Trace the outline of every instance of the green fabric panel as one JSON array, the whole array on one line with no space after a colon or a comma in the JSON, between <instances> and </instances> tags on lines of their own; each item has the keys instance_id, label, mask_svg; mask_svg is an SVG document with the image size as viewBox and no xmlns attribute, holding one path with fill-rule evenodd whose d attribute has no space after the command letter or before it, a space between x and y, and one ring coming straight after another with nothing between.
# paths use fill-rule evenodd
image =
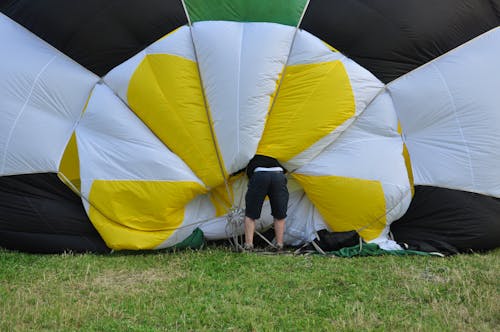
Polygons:
<instances>
[{"instance_id":1,"label":"green fabric panel","mask_svg":"<svg viewBox=\"0 0 500 332\"><path fill-rule=\"evenodd\" d=\"M126 255L150 254L154 252L157 253L174 252L179 250L190 249L198 250L203 248L205 244L205 239L203 231L198 228L196 228L185 240L170 247L157 250L120 250L118 254Z\"/></svg>"},{"instance_id":2,"label":"green fabric panel","mask_svg":"<svg viewBox=\"0 0 500 332\"><path fill-rule=\"evenodd\" d=\"M248 22L273 22L293 26L297 26L304 10L307 0L185 0L186 6L189 16L191 22L216 20Z\"/></svg>"},{"instance_id":3,"label":"green fabric panel","mask_svg":"<svg viewBox=\"0 0 500 332\"><path fill-rule=\"evenodd\" d=\"M170 248L168 249L188 249L186 248L195 249L200 249L204 246L205 242L203 231L198 228L196 228L192 233L191 235L186 238L186 239Z\"/></svg>"},{"instance_id":4,"label":"green fabric panel","mask_svg":"<svg viewBox=\"0 0 500 332\"><path fill-rule=\"evenodd\" d=\"M328 255L332 255L340 257L370 256L389 255L403 256L408 255L416 255L429 256L434 255L430 253L410 250L383 250L376 244L371 243L369 244L364 243L362 246L358 245L350 247L346 247L336 251L327 252Z\"/></svg>"}]
</instances>

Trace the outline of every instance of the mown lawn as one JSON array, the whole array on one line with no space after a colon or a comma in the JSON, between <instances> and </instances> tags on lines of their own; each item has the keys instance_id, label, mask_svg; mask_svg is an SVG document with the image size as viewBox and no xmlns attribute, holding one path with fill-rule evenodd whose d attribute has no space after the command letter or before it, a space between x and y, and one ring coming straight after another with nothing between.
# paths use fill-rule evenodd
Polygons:
<instances>
[{"instance_id":1,"label":"mown lawn","mask_svg":"<svg viewBox=\"0 0 500 332\"><path fill-rule=\"evenodd\" d=\"M200 251L185 251L170 253L116 253L108 255L40 255L24 254L0 250L0 331L375 331L500 331L500 250L484 254L460 255L446 258L413 256L398 257L394 256L355 258L331 258L319 256L271 256L235 253L223 248L213 248Z\"/></svg>"}]
</instances>

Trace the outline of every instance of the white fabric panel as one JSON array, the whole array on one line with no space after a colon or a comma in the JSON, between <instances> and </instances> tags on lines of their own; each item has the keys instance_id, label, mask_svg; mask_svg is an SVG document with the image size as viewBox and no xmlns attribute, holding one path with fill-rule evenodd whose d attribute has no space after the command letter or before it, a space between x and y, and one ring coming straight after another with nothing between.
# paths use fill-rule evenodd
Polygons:
<instances>
[{"instance_id":1,"label":"white fabric panel","mask_svg":"<svg viewBox=\"0 0 500 332\"><path fill-rule=\"evenodd\" d=\"M188 59L194 62L196 61L190 30L188 26L183 26L178 29L171 32L128 60L111 70L103 79L104 81L123 101L128 102L127 93L130 80L133 74L139 65L148 54L167 54L174 55Z\"/></svg>"},{"instance_id":2,"label":"white fabric panel","mask_svg":"<svg viewBox=\"0 0 500 332\"><path fill-rule=\"evenodd\" d=\"M76 130L79 153L82 185L82 194L88 196L93 179L108 180L178 180L201 182L180 158L175 155L137 118L135 114L120 101L106 85L98 84L95 88L83 117Z\"/></svg>"},{"instance_id":3,"label":"white fabric panel","mask_svg":"<svg viewBox=\"0 0 500 332\"><path fill-rule=\"evenodd\" d=\"M231 233L234 231L235 234L240 235L244 233L243 222L238 226L234 228L230 228L228 224L226 216L222 216L218 217L212 218L206 221L199 225L200 228L203 232L206 239L211 240L217 240L229 238L234 235Z\"/></svg>"},{"instance_id":4,"label":"white fabric panel","mask_svg":"<svg viewBox=\"0 0 500 332\"><path fill-rule=\"evenodd\" d=\"M338 60L342 60L346 58L342 53L332 51L324 42L315 36L304 30L299 29L296 34L293 43L293 50L290 55L288 61L288 65L305 64L309 64L333 61Z\"/></svg>"},{"instance_id":5,"label":"white fabric panel","mask_svg":"<svg viewBox=\"0 0 500 332\"><path fill-rule=\"evenodd\" d=\"M403 144L401 136L397 132L397 119L393 104L388 94L384 93L378 97L371 104L339 138L310 163L300 168L296 172L301 174L316 175L331 175L380 181L384 191L386 203L388 223L397 219L405 213L411 200L411 190L404 159L402 154L403 150Z\"/></svg>"},{"instance_id":6,"label":"white fabric panel","mask_svg":"<svg viewBox=\"0 0 500 332\"><path fill-rule=\"evenodd\" d=\"M92 88L99 79L98 77L2 14L0 15L0 78L0 175L45 172L57 172L60 160L74 127L80 116Z\"/></svg>"},{"instance_id":7,"label":"white fabric panel","mask_svg":"<svg viewBox=\"0 0 500 332\"><path fill-rule=\"evenodd\" d=\"M214 124L215 131L226 169L230 174L244 167L255 153L263 130L272 95L277 87L279 76L283 69L289 54L295 28L272 23L211 22L198 22L193 25L193 37L198 58L203 86Z\"/></svg>"},{"instance_id":8,"label":"white fabric panel","mask_svg":"<svg viewBox=\"0 0 500 332\"><path fill-rule=\"evenodd\" d=\"M500 89L500 28L497 28L467 43L426 65L413 71L390 84L389 88L401 121L405 139L411 158L415 184L436 186L469 191L500 197Z\"/></svg>"},{"instance_id":9,"label":"white fabric panel","mask_svg":"<svg viewBox=\"0 0 500 332\"><path fill-rule=\"evenodd\" d=\"M154 43L146 48L146 54L166 54L175 55L195 62L196 58L193 45L193 41L191 35L191 29L187 26L183 26L171 32Z\"/></svg>"},{"instance_id":10,"label":"white fabric panel","mask_svg":"<svg viewBox=\"0 0 500 332\"><path fill-rule=\"evenodd\" d=\"M356 112L355 110L356 115L361 114L372 101L373 99L384 91L385 85L367 70L348 58L344 58L343 63L348 74L349 78L354 93Z\"/></svg>"},{"instance_id":11,"label":"white fabric panel","mask_svg":"<svg viewBox=\"0 0 500 332\"><path fill-rule=\"evenodd\" d=\"M393 240L389 238L390 225L389 227L389 225L384 228L384 229L379 237L373 240L367 242L370 243L374 243L378 245L381 249L386 250L403 250L403 248L397 243Z\"/></svg>"},{"instance_id":12,"label":"white fabric panel","mask_svg":"<svg viewBox=\"0 0 500 332\"><path fill-rule=\"evenodd\" d=\"M311 241L316 238L316 232L323 229L328 229L322 217L319 212L310 201L302 189L301 191L290 192L290 195L288 209L288 215L286 221L286 225L284 237L284 243L291 245L299 245Z\"/></svg>"}]
</instances>

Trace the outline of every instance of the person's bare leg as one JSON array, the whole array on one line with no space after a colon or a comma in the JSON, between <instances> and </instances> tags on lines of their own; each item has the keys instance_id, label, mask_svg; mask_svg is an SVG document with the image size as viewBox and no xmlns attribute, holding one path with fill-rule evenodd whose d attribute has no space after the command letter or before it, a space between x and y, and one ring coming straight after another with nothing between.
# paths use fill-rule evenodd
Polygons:
<instances>
[{"instance_id":1,"label":"person's bare leg","mask_svg":"<svg viewBox=\"0 0 500 332\"><path fill-rule=\"evenodd\" d=\"M255 220L251 218L246 216L245 219L244 225L245 233L245 244L252 245L253 247L253 240L255 229Z\"/></svg>"},{"instance_id":2,"label":"person's bare leg","mask_svg":"<svg viewBox=\"0 0 500 332\"><path fill-rule=\"evenodd\" d=\"M283 246L283 242L285 227L285 219L278 219L280 220L275 219L274 224L275 236L277 245L280 246L280 245Z\"/></svg>"}]
</instances>

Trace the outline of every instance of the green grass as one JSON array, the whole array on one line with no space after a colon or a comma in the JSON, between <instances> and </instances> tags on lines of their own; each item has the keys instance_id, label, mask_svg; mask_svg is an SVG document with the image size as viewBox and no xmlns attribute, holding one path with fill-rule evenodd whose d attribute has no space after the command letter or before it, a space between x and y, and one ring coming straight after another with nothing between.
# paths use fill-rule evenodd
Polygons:
<instances>
[{"instance_id":1,"label":"green grass","mask_svg":"<svg viewBox=\"0 0 500 332\"><path fill-rule=\"evenodd\" d=\"M484 254L460 255L446 258L413 256L400 257L394 256L355 258L350 259L315 256L270 256L234 253L222 248L212 248L207 250L166 253L91 255L31 255L0 250L0 331L361 331L500 331L500 284L498 276L500 269L500 250Z\"/></svg>"}]
</instances>

